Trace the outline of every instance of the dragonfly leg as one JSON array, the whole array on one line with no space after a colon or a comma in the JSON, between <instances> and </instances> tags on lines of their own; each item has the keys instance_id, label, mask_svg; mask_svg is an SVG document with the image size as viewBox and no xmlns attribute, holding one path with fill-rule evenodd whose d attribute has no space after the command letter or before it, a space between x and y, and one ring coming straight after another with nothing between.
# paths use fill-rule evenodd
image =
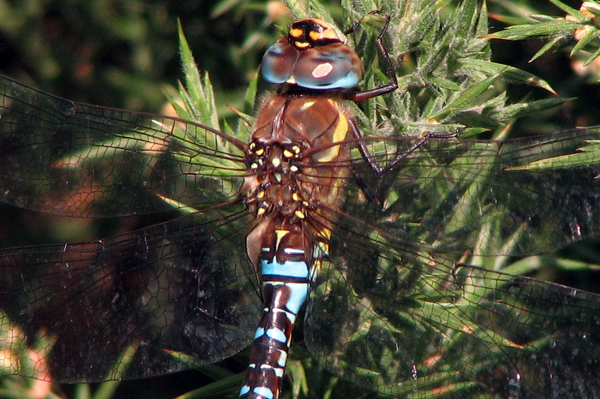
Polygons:
<instances>
[{"instance_id":1,"label":"dragonfly leg","mask_svg":"<svg viewBox=\"0 0 600 399\"><path fill-rule=\"evenodd\" d=\"M379 166L375 158L368 149L365 143L366 139L362 137L360 131L354 121L350 121L349 128L356 140L357 145L362 157L371 170L374 175L381 176L396 166L423 145L430 139L444 139L455 138L458 133L456 132L444 134L438 133L427 133L422 136L407 149L402 152L398 157L384 167ZM377 203L380 203L381 194L387 191L388 186L381 181L376 191L371 190L366 183L354 169L353 174L359 187L369 201Z\"/></svg>"},{"instance_id":2,"label":"dragonfly leg","mask_svg":"<svg viewBox=\"0 0 600 399\"><path fill-rule=\"evenodd\" d=\"M390 21L390 17L382 14L380 10L374 10L363 17L350 28L343 33L346 35L355 31L362 25L364 19L371 15L380 15L386 20L376 40L376 43L385 63L386 75L392 81L384 85L372 89L351 93L349 93L345 99L353 101L360 101L375 97L395 91L398 87L398 83L394 67L387 50L383 42L383 36L386 32L389 26Z\"/></svg>"},{"instance_id":3,"label":"dragonfly leg","mask_svg":"<svg viewBox=\"0 0 600 399\"><path fill-rule=\"evenodd\" d=\"M456 131L452 133L427 133L420 138L415 144L405 151L397 158L389 164L384 168L383 173L393 168L399 163L405 159L421 146L431 139L448 139L455 138L459 135Z\"/></svg>"},{"instance_id":4,"label":"dragonfly leg","mask_svg":"<svg viewBox=\"0 0 600 399\"><path fill-rule=\"evenodd\" d=\"M407 149L402 152L397 158L384 167L377 165L375 158L369 151L365 143L369 139L365 139L360 132L354 121L350 121L349 128L356 141L359 150L363 158L371 170L376 175L381 175L392 169L402 161L404 160L413 153L430 139L445 139L456 138L458 134L457 132L449 133L426 133Z\"/></svg>"}]
</instances>

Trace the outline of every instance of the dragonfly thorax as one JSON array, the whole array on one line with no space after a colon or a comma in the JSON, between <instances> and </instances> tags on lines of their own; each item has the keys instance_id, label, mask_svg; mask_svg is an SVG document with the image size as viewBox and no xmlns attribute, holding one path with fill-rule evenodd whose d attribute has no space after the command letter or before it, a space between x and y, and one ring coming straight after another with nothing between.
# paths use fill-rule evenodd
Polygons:
<instances>
[{"instance_id":1,"label":"dragonfly thorax","mask_svg":"<svg viewBox=\"0 0 600 399\"><path fill-rule=\"evenodd\" d=\"M334 208L340 203L343 197L343 182L350 172L348 160L350 156L350 148L346 143L349 121L345 110L337 100L321 97L303 97L291 98L280 95L273 95L264 105L259 114L253 135L246 156L246 163L249 171L245 187L247 194L246 202L251 212L260 217L271 215L283 216L294 222L300 219L304 219L311 210L317 207L317 201Z\"/></svg>"}]
</instances>

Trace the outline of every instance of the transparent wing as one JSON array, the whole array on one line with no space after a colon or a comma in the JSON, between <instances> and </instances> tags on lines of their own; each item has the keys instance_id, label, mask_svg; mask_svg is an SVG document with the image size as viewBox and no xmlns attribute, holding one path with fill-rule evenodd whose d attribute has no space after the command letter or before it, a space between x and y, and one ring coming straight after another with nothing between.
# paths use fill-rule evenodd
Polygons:
<instances>
[{"instance_id":1,"label":"transparent wing","mask_svg":"<svg viewBox=\"0 0 600 399\"><path fill-rule=\"evenodd\" d=\"M251 341L261 308L257 276L245 253L245 235L251 226L247 214L238 208L232 216L226 217L222 213L189 215L175 220L104 240L75 244L0 249L0 330L6 333L2 343L3 366L12 373L41 378L50 378L57 382L103 381L108 379L145 377L164 374L224 359L245 347ZM128 364L125 374L117 374L122 362ZM40 359L35 361L26 361L35 355Z\"/></svg>"},{"instance_id":2,"label":"transparent wing","mask_svg":"<svg viewBox=\"0 0 600 399\"><path fill-rule=\"evenodd\" d=\"M369 389L396 397L427 398L461 398L484 397L521 398L586 398L599 396L600 346L597 332L600 321L600 296L533 279L460 264L456 260L436 254L426 243L414 244L407 242L395 232L343 215L333 239L329 261L325 263L312 292L307 311L304 334L308 348L317 360L329 370Z\"/></svg>"},{"instance_id":3,"label":"transparent wing","mask_svg":"<svg viewBox=\"0 0 600 399\"><path fill-rule=\"evenodd\" d=\"M180 206L202 207L226 202L238 193L246 173L243 157L244 143L201 125L178 119L84 105L57 98L19 84L7 78L0 78L0 149L0 194L5 202L27 208L69 216L115 216L156 212ZM429 243L439 252L461 252L474 249L485 215L495 215L503 238L518 233L523 237L510 254L530 254L558 248L572 242L600 234L600 214L596 205L600 197L600 184L596 178L600 171L596 140L600 137L599 128L589 128L536 138L500 142L447 139L429 139L415 150L409 151L420 139L402 137L370 138L363 140L370 150L369 162L382 167L396 165L380 175L374 175L357 150L353 160L340 166L354 167L361 184L349 179L350 200L346 201L348 213L370 220L370 210L383 206L382 215L390 220L389 227ZM486 255L507 254L506 248L485 248ZM359 191L372 191L375 202L362 201Z\"/></svg>"},{"instance_id":4,"label":"transparent wing","mask_svg":"<svg viewBox=\"0 0 600 399\"><path fill-rule=\"evenodd\" d=\"M428 244L438 253L460 253L471 251L486 255L518 255L535 254L559 248L576 241L598 236L600 231L600 183L597 178L600 174L600 153L596 142L600 139L600 126L532 138L502 141L481 141L449 139L428 139L414 151L406 151L419 143L419 139L399 138L369 138L366 142L371 149L370 161L382 168L394 166L376 177L358 154L353 162L361 183L377 200L370 202L360 201L362 188L351 181L347 185L351 191L345 209L348 214L370 221L375 220L387 229ZM516 244L503 248L490 246L481 249L481 229L493 221L497 241L504 242L512 236Z\"/></svg>"},{"instance_id":5,"label":"transparent wing","mask_svg":"<svg viewBox=\"0 0 600 399\"><path fill-rule=\"evenodd\" d=\"M518 267L504 269L502 261L486 261L481 267L467 266L459 260L468 253L489 256L535 253L598 235L598 185L596 181L599 158L595 152L598 128L559 133L541 138L494 142L429 139L419 146L419 139L370 139L370 160L386 171L372 179L369 165L354 158L358 184L348 180L349 193L342 212L338 213L329 257L312 292L305 323L305 337L310 351L325 367L366 387L394 397L478 397L485 394L511 398L559 397L564 398L598 397L600 389L597 379L598 340L595 333L600 319L600 296L510 273L524 273ZM324 214L333 212L321 203ZM368 193L374 201L366 201L364 193Z\"/></svg>"},{"instance_id":6,"label":"transparent wing","mask_svg":"<svg viewBox=\"0 0 600 399\"><path fill-rule=\"evenodd\" d=\"M189 213L201 208L205 210L164 224L90 243L0 249L0 327L6 370L12 373L67 382L143 377L162 374L226 358L248 344L258 321L259 296L257 278L245 252L245 236L253 223L240 204L230 201L237 195L244 177L243 144L205 126L172 118L74 103L33 89L5 77L0 77L0 194L4 202L22 207L66 216L93 217L133 215L182 209ZM228 200L232 205L217 207ZM129 364L124 376L120 369Z\"/></svg>"},{"instance_id":7,"label":"transparent wing","mask_svg":"<svg viewBox=\"0 0 600 399\"><path fill-rule=\"evenodd\" d=\"M174 118L107 108L72 102L33 89L0 75L0 198L4 202L22 207L66 216L87 217L118 216L158 212L172 209L177 203L188 206L224 203L236 195L243 181L243 144L205 126Z\"/></svg>"}]
</instances>

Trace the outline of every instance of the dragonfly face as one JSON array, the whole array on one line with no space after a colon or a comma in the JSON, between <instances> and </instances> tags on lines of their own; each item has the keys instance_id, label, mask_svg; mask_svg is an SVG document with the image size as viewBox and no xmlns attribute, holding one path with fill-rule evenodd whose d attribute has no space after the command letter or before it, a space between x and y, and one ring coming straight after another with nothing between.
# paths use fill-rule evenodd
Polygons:
<instances>
[{"instance_id":1,"label":"dragonfly face","mask_svg":"<svg viewBox=\"0 0 600 399\"><path fill-rule=\"evenodd\" d=\"M4 202L40 211L80 217L123 216L180 209L184 215L169 222L94 242L0 249L0 314L2 362L11 373L70 382L149 377L222 360L256 340L251 365L242 389L244 395L276 396L281 383L293 322L309 291L303 335L308 347L322 366L364 387L396 397L453 398L492 396L507 398L586 397L598 392L600 300L596 295L524 277L457 263L465 249L485 256L535 253L600 234L598 163L589 148L600 136L597 128L562 133L540 138L499 142L395 136L361 138L353 130L352 116L339 100L361 73L353 53L316 20L293 26L290 37L276 43L265 56L266 79L287 87L264 102L249 144L199 124L178 119L71 103L0 76L0 196ZM531 168L552 158L586 155L578 168ZM46 362L25 364L28 351L46 350ZM508 245L479 246L482 237L493 244L495 238ZM317 50L304 64L302 53ZM129 363L123 375L114 366Z\"/></svg>"}]
</instances>

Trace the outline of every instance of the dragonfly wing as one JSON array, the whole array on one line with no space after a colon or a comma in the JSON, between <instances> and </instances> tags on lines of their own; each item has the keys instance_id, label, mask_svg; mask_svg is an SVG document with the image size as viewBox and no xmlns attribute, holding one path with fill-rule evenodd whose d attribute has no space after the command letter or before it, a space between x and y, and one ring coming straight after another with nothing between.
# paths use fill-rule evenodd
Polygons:
<instances>
[{"instance_id":1,"label":"dragonfly wing","mask_svg":"<svg viewBox=\"0 0 600 399\"><path fill-rule=\"evenodd\" d=\"M3 347L11 361L9 369L12 373L64 382L86 382L125 378L137 378L164 374L224 359L246 346L251 340L259 318L261 305L256 274L245 253L245 236L253 221L241 208L227 218L222 214L196 214L108 239L86 243L0 249L0 330L10 333ZM41 359L32 365L18 359L36 352ZM123 375L116 372L121 363L131 363Z\"/></svg>"},{"instance_id":2,"label":"dragonfly wing","mask_svg":"<svg viewBox=\"0 0 600 399\"><path fill-rule=\"evenodd\" d=\"M600 153L597 142L600 137L600 127L558 133L541 137L502 141L479 141L448 138L428 139L414 151L405 152L417 143L417 139L375 138L367 141L372 151L372 161L383 167L397 161L397 165L378 178L373 176L363 160L357 156L354 163L362 180L377 196L384 209L376 210L377 205L348 201L346 212L352 215L364 215L363 220L373 220L373 211L387 219L387 228L428 243L439 253L461 253L469 251L485 255L528 255L556 249L573 242L600 235L600 182L597 178L600 174ZM482 230L486 228L486 224L494 224L494 229L487 235L488 243L494 238L501 243L512 237L519 237L512 247L480 246Z\"/></svg>"},{"instance_id":3,"label":"dragonfly wing","mask_svg":"<svg viewBox=\"0 0 600 399\"><path fill-rule=\"evenodd\" d=\"M175 118L95 106L73 102L31 88L0 75L0 199L4 202L29 209L67 216L86 217L121 216L165 211L181 205L218 204L228 201L237 194L243 181L243 153L239 142L205 126Z\"/></svg>"},{"instance_id":4,"label":"dragonfly wing","mask_svg":"<svg viewBox=\"0 0 600 399\"><path fill-rule=\"evenodd\" d=\"M455 262L418 246L406 243L387 231L346 216L340 220L340 225L332 240L332 251L312 291L306 316L305 337L309 350L327 369L369 389L397 397L443 398L462 398L483 393L522 398L557 397L565 398L596 397L600 392L597 374L600 370L600 340L596 332L600 322L600 296L520 276L514 276L470 266L456 266Z\"/></svg>"}]
</instances>

